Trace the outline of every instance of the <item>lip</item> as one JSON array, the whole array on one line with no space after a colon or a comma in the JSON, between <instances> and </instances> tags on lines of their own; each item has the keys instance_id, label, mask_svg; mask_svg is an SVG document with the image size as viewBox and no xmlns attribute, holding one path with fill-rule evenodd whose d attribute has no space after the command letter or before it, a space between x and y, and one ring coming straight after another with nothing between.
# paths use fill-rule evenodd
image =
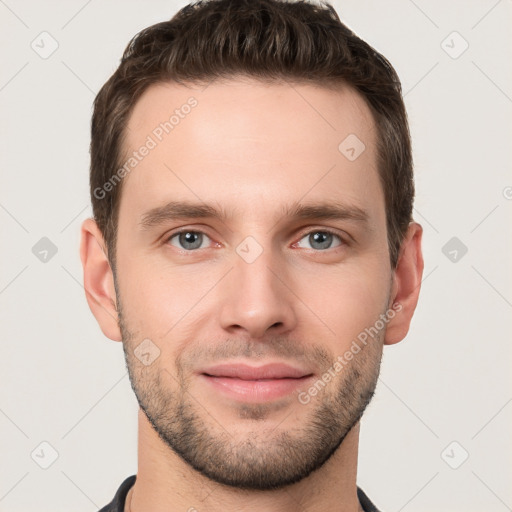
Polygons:
<instances>
[{"instance_id":1,"label":"lip","mask_svg":"<svg viewBox=\"0 0 512 512\"><path fill-rule=\"evenodd\" d=\"M206 369L200 373L199 378L215 391L237 401L250 402L266 402L287 396L300 386L304 386L313 377L312 373L280 363L274 363L258 367L253 367L243 364L234 365L230 364L220 365Z\"/></svg>"},{"instance_id":2,"label":"lip","mask_svg":"<svg viewBox=\"0 0 512 512\"><path fill-rule=\"evenodd\" d=\"M300 378L312 374L312 372L293 367L283 363L272 363L261 366L255 367L244 364L223 364L200 370L200 374L205 374L216 377L227 377L236 378L244 380L256 380L267 379Z\"/></svg>"}]
</instances>

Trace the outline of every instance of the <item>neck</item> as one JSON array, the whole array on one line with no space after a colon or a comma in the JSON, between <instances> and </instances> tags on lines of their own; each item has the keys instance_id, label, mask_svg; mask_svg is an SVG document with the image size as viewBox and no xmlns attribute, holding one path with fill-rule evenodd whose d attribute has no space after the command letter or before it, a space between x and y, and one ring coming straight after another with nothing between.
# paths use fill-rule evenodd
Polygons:
<instances>
[{"instance_id":1,"label":"neck","mask_svg":"<svg viewBox=\"0 0 512 512\"><path fill-rule=\"evenodd\" d=\"M203 476L188 465L161 440L139 408L138 467L136 482L127 496L125 511L134 512L160 510L179 511L177 510L219 512L241 511L250 512L264 510L270 512L313 512L329 510L343 512L357 512L362 510L358 501L356 484L359 423L355 425L335 452L323 466L302 480L285 488L267 491L241 490L217 483Z\"/></svg>"}]
</instances>

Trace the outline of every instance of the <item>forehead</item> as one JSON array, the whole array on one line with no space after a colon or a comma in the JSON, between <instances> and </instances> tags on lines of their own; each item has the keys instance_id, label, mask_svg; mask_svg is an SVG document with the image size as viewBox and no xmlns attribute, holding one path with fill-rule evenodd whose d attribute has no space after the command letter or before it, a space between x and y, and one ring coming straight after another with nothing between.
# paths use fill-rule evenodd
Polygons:
<instances>
[{"instance_id":1,"label":"forehead","mask_svg":"<svg viewBox=\"0 0 512 512\"><path fill-rule=\"evenodd\" d=\"M295 83L264 84L255 80L245 79L211 83L206 87L189 87L170 82L157 84L148 88L136 104L128 122L125 141L125 164L130 159L132 165L127 165L121 198L120 221L123 212L134 215L174 199L202 201L219 204L226 210L257 209L265 211L298 201L302 197L314 202L315 198L341 200L372 210L375 215L384 207L376 165L376 132L371 112L362 97L350 87L341 87L337 90Z\"/></svg>"}]
</instances>

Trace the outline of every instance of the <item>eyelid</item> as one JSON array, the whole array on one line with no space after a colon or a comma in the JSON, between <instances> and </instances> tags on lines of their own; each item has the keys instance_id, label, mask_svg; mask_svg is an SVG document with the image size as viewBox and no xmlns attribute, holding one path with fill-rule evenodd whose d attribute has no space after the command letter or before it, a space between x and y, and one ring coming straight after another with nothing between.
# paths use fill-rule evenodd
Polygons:
<instances>
[{"instance_id":1,"label":"eyelid","mask_svg":"<svg viewBox=\"0 0 512 512\"><path fill-rule=\"evenodd\" d=\"M170 239L182 233L192 232L193 233L199 233L205 236L217 245L221 245L217 242L214 242L212 238L205 230L195 228L181 227L183 228L178 228L174 231L171 232L164 235L163 240L163 244L170 245ZM192 251L188 251L184 249L180 249L179 247L175 247L177 250L188 253L192 252L196 252L200 249L196 249Z\"/></svg>"},{"instance_id":2,"label":"eyelid","mask_svg":"<svg viewBox=\"0 0 512 512\"><path fill-rule=\"evenodd\" d=\"M331 249L335 249L339 247L348 245L348 241L349 235L342 234L337 230L333 228L323 227L309 227L299 233L299 237L295 243L291 245L297 245L304 237L309 235L313 233L318 233L318 232L330 234L339 238L341 242L340 246L335 247L327 249L324 251L315 251L318 252L325 252Z\"/></svg>"},{"instance_id":3,"label":"eyelid","mask_svg":"<svg viewBox=\"0 0 512 512\"><path fill-rule=\"evenodd\" d=\"M315 227L308 226L308 227L301 230L296 241L291 245L294 246L300 242L304 237L317 232L327 233L339 238L341 243L340 246L327 249L324 251L315 251L315 249L307 249L317 252L325 252L331 249L348 245L348 239L351 239L350 235L343 233L342 235L337 229L319 226ZM213 242L213 238L203 229L192 227L180 227L182 228L177 228L171 232L164 235L163 240L163 244L170 245L170 239L177 235L186 232L200 233L206 236ZM178 250L188 253L200 251L198 250L200 249L190 250L189 251L175 247ZM218 242L214 242L217 247L222 244Z\"/></svg>"}]
</instances>

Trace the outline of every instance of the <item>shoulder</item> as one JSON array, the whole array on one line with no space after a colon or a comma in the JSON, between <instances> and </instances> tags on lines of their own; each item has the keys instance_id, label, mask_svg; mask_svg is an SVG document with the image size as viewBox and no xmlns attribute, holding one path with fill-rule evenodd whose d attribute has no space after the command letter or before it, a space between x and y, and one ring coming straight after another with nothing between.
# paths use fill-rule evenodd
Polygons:
<instances>
[{"instance_id":1,"label":"shoulder","mask_svg":"<svg viewBox=\"0 0 512 512\"><path fill-rule=\"evenodd\" d=\"M381 512L377 508L372 502L361 488L357 487L357 495L364 512Z\"/></svg>"},{"instance_id":2,"label":"shoulder","mask_svg":"<svg viewBox=\"0 0 512 512\"><path fill-rule=\"evenodd\" d=\"M118 489L112 501L108 504L99 510L99 512L123 512L126 498L128 492L135 482L136 480L136 475L133 475L126 478L122 483Z\"/></svg>"}]
</instances>

